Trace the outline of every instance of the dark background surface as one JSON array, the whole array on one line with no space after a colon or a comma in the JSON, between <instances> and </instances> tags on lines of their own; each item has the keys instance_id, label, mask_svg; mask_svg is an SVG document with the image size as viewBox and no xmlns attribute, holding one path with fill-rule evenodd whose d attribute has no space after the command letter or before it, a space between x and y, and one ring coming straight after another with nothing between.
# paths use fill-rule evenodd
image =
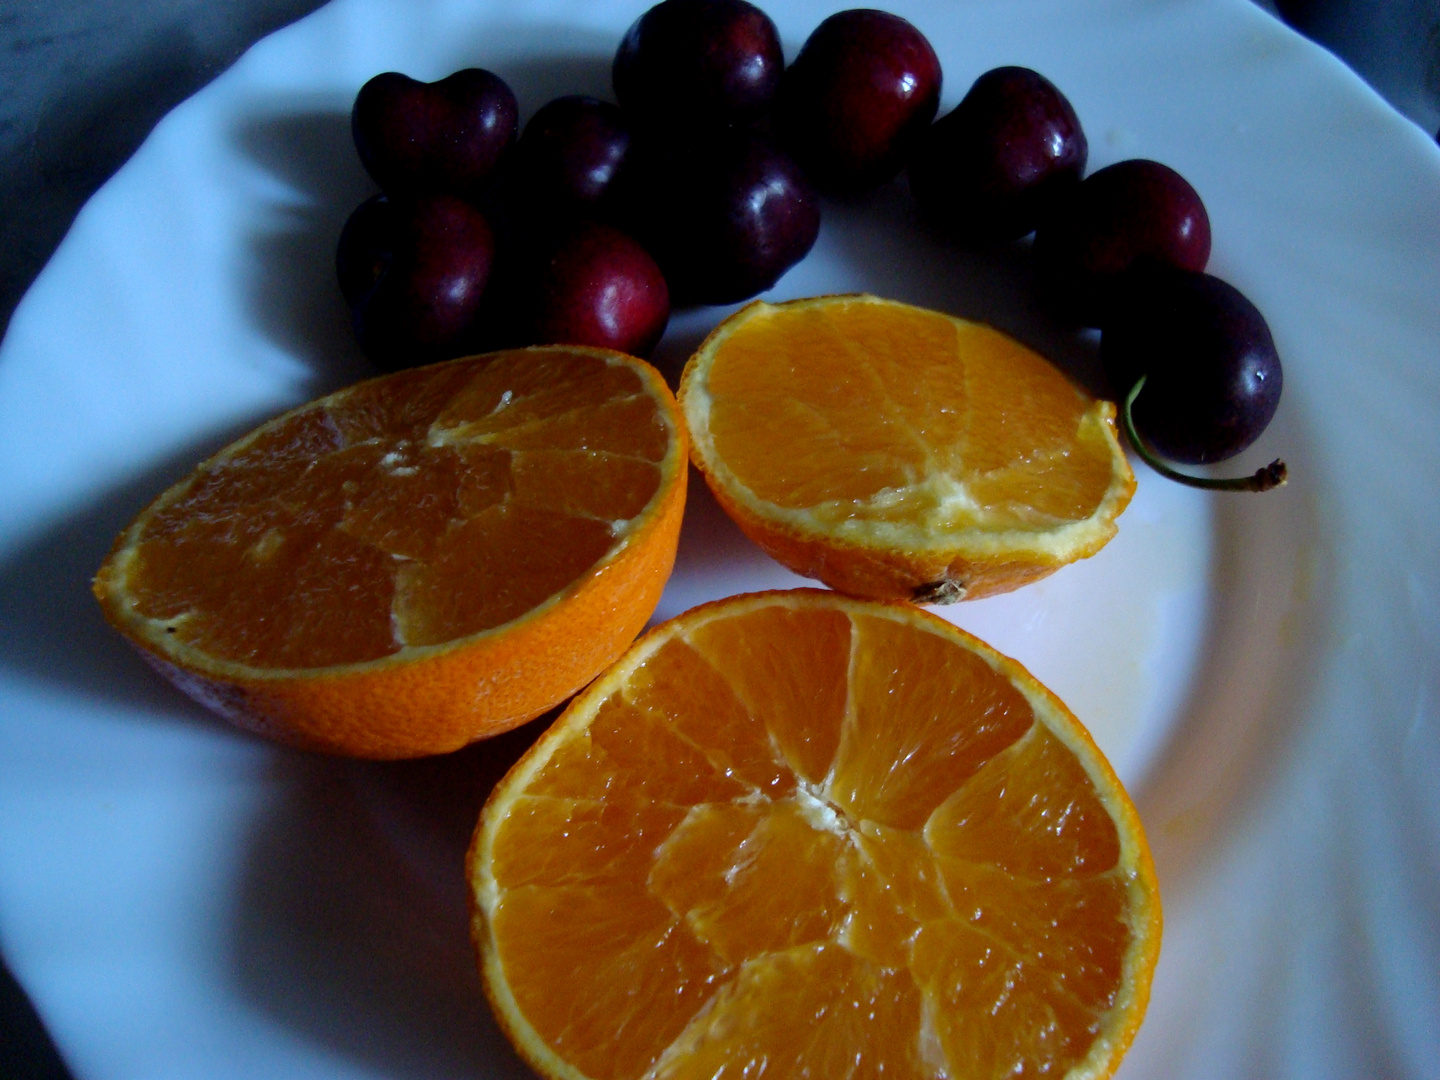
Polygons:
<instances>
[{"instance_id":1,"label":"dark background surface","mask_svg":"<svg viewBox=\"0 0 1440 1080\"><path fill-rule=\"evenodd\" d=\"M162 116L229 67L254 41L321 6L320 0L0 0L0 337L18 301L55 250L84 202L127 160ZM1404 114L1432 133L1440 126L1440 0L1261 0L1262 5L1341 57ZM70 1076L22 990L0 960L0 1080L70 1080Z\"/></svg>"}]
</instances>

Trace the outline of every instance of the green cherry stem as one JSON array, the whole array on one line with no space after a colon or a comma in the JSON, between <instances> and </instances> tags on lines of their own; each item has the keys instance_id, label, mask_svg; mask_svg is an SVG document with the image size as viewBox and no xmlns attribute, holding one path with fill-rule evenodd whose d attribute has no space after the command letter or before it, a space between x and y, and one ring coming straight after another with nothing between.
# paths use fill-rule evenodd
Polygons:
<instances>
[{"instance_id":1,"label":"green cherry stem","mask_svg":"<svg viewBox=\"0 0 1440 1080\"><path fill-rule=\"evenodd\" d=\"M1178 472L1162 462L1146 444L1137 431L1133 418L1133 405L1145 385L1146 376L1142 375L1131 388L1123 403L1122 418L1127 437L1138 455L1154 470L1167 478L1185 485L1208 490L1263 492L1284 485L1289 477L1285 463L1278 459L1249 476L1222 478L1198 477Z\"/></svg>"}]
</instances>

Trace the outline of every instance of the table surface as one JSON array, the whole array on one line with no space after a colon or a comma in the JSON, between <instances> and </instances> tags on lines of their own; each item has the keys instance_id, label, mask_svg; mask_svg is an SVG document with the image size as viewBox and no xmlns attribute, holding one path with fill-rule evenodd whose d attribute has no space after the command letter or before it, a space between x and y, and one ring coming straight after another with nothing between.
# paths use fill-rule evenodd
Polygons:
<instances>
[{"instance_id":1,"label":"table surface","mask_svg":"<svg viewBox=\"0 0 1440 1080\"><path fill-rule=\"evenodd\" d=\"M20 299L55 250L84 202L127 160L162 116L230 66L255 40L319 8L321 0L10 0L0 12L0 337ZM1440 0L1285 0L1261 4L1340 56L1406 116L1432 133L1440 126ZM68 1080L69 1075L20 988L0 961L0 1075L10 1080Z\"/></svg>"}]
</instances>

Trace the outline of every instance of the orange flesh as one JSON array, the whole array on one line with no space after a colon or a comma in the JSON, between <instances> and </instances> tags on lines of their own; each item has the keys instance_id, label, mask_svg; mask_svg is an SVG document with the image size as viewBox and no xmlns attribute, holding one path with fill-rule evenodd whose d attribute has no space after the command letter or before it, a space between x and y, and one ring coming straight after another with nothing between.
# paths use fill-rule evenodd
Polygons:
<instances>
[{"instance_id":1,"label":"orange flesh","mask_svg":"<svg viewBox=\"0 0 1440 1080\"><path fill-rule=\"evenodd\" d=\"M838 300L823 306L786 305L752 317L723 340L708 375L709 423L715 454L757 498L786 509L809 509L823 522L862 519L924 522L928 527L998 530L1050 526L1086 519L1097 510L1113 479L1112 450L1093 414L1094 404L1041 357L991 328L900 305Z\"/></svg>"},{"instance_id":2,"label":"orange flesh","mask_svg":"<svg viewBox=\"0 0 1440 1080\"><path fill-rule=\"evenodd\" d=\"M532 776L495 833L490 864L498 891L490 927L507 988L542 1041L590 1078L690 1080L737 1077L981 1077L1061 1075L1087 1055L1121 989L1136 871L1123 866L1118 832L1088 773L1006 677L951 640L872 614L771 606L709 621L661 645Z\"/></svg>"},{"instance_id":3,"label":"orange flesh","mask_svg":"<svg viewBox=\"0 0 1440 1080\"><path fill-rule=\"evenodd\" d=\"M633 370L592 355L527 351L424 368L355 387L264 427L238 450L210 464L191 485L155 513L141 534L125 585L139 615L167 622L167 633L210 656L262 668L312 668L374 660L413 646L434 645L496 627L520 616L583 574L618 543L625 523L646 507L660 483L660 466L671 437L656 403Z\"/></svg>"}]
</instances>

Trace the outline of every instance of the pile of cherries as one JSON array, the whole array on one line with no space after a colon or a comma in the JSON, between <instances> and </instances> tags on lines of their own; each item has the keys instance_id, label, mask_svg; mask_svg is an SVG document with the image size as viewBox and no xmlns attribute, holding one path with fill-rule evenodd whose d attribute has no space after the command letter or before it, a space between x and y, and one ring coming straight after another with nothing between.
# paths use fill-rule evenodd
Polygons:
<instances>
[{"instance_id":1,"label":"pile of cherries","mask_svg":"<svg viewBox=\"0 0 1440 1080\"><path fill-rule=\"evenodd\" d=\"M614 58L613 83L618 105L576 94L548 102L519 133L516 96L496 74L471 68L429 84L390 72L366 82L355 102L351 126L361 161L383 191L355 210L340 236L336 267L362 349L389 370L490 348L549 343L596 345L647 356L664 331L672 305L727 304L759 294L808 253L820 230L820 191L854 198L906 172L917 205L928 222L967 245L1005 244L1032 233L1037 283L1057 315L1101 330L1101 360L1123 404L1124 423L1137 452L1170 477L1207 486L1264 490L1285 480L1281 462L1237 481L1187 478L1155 459L1203 464L1231 457L1251 444L1273 417L1281 390L1281 367L1265 319L1239 291L1204 272L1211 246L1209 218L1197 192L1174 169L1147 159L1120 161L1085 178L1088 144L1074 109L1057 88L1034 70L1004 66L981 75L957 108L937 121L941 66L928 40L904 18L876 10L846 10L824 19L786 69L776 27L747 0L662 0L628 29Z\"/></svg>"}]
</instances>

